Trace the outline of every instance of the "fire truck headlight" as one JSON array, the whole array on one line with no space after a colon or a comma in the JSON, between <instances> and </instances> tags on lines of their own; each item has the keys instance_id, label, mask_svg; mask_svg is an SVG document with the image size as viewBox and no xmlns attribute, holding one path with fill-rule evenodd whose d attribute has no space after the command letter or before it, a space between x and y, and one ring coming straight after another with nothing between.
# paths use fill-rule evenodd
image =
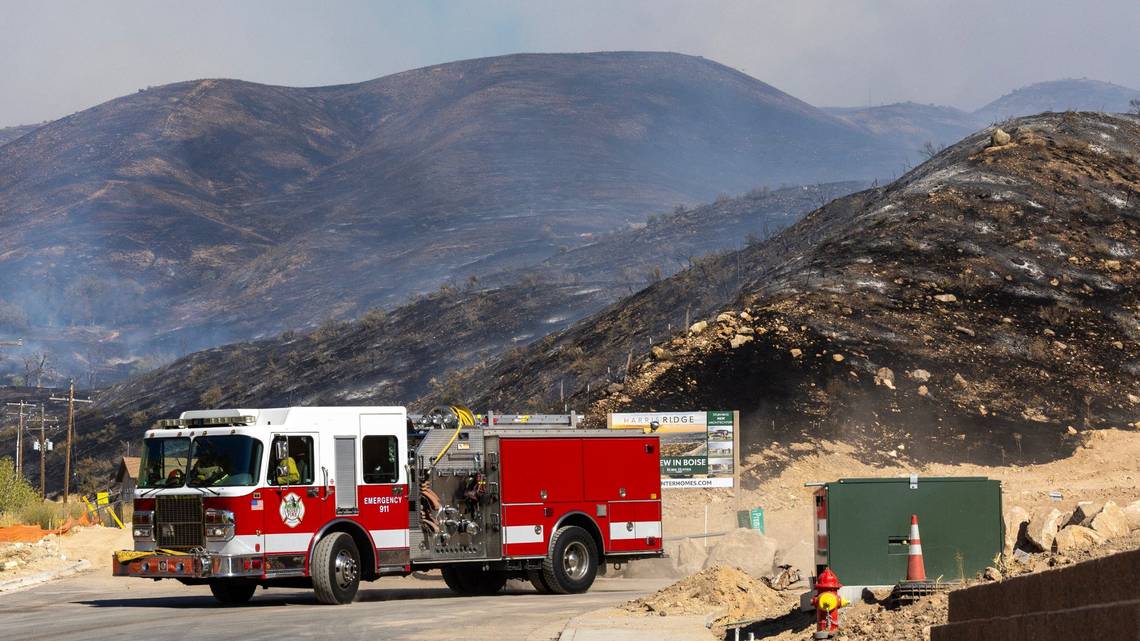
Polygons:
<instances>
[{"instance_id":1,"label":"fire truck headlight","mask_svg":"<svg viewBox=\"0 0 1140 641\"><path fill-rule=\"evenodd\" d=\"M227 541L233 538L234 534L235 520L233 512L228 510L212 509L205 510L205 532L207 540L216 541Z\"/></svg>"},{"instance_id":2,"label":"fire truck headlight","mask_svg":"<svg viewBox=\"0 0 1140 641\"><path fill-rule=\"evenodd\" d=\"M154 539L153 520L153 511L134 511L132 518L132 528L133 538L136 540L150 541Z\"/></svg>"}]
</instances>

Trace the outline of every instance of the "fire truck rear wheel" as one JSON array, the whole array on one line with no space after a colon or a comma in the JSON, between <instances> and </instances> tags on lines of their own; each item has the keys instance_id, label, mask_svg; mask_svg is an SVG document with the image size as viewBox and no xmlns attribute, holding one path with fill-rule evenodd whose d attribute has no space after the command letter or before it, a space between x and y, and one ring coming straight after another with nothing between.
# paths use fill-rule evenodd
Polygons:
<instances>
[{"instance_id":1,"label":"fire truck rear wheel","mask_svg":"<svg viewBox=\"0 0 1140 641\"><path fill-rule=\"evenodd\" d=\"M540 569L534 569L530 570L527 570L527 577L535 589L540 594L551 594L555 592L547 583L543 571Z\"/></svg>"},{"instance_id":2,"label":"fire truck rear wheel","mask_svg":"<svg viewBox=\"0 0 1140 641\"><path fill-rule=\"evenodd\" d=\"M543 563L543 575L550 589L560 594L579 593L587 591L594 581L598 570L599 555L593 537L583 528L576 526L565 526L555 531L551 539L550 553Z\"/></svg>"},{"instance_id":3,"label":"fire truck rear wheel","mask_svg":"<svg viewBox=\"0 0 1140 641\"><path fill-rule=\"evenodd\" d=\"M359 588L361 570L360 555L355 543L349 534L342 532L334 532L321 539L315 546L311 571L314 590L318 601L324 604L334 605L352 603Z\"/></svg>"},{"instance_id":4,"label":"fire truck rear wheel","mask_svg":"<svg viewBox=\"0 0 1140 641\"><path fill-rule=\"evenodd\" d=\"M212 594L220 603L228 605L244 604L250 600L255 592L257 587L255 583L238 579L232 580L220 580L210 581L209 586Z\"/></svg>"}]
</instances>

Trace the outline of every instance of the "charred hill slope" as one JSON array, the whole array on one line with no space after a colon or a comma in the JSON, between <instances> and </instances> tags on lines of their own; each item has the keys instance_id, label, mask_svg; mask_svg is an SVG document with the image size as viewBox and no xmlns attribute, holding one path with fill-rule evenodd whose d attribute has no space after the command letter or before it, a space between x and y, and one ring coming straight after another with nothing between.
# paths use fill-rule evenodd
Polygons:
<instances>
[{"instance_id":1,"label":"charred hill slope","mask_svg":"<svg viewBox=\"0 0 1140 641\"><path fill-rule=\"evenodd\" d=\"M428 394L459 396L443 385L452 371L469 370L567 327L623 297L631 289L640 289L681 269L675 258L699 256L768 236L824 202L859 188L856 182L755 191L748 195L651 217L648 225L604 235L589 245L566 251L539 267L444 288L387 312L375 310L353 323L326 323L316 330L289 332L271 339L229 345L202 351L108 389L98 397L101 418L86 421L85 429L96 429L105 423L128 429L132 413L163 416L203 405L254 406L330 403L410 403ZM736 289L726 286L715 290L705 287L721 306ZM131 438L126 431L107 436L109 444ZM676 255L662 255L662 247L669 247ZM711 259L692 258L699 266Z\"/></svg>"},{"instance_id":2,"label":"charred hill slope","mask_svg":"<svg viewBox=\"0 0 1140 641\"><path fill-rule=\"evenodd\" d=\"M624 53L517 55L444 64L352 85L310 88L275 87L231 80L203 80L163 86L117 99L37 128L0 147L0 305L20 307L25 321L15 329L44 343L56 327L86 327L106 345L176 352L357 315L375 306L392 306L447 281L523 267L680 203L702 202L757 186L866 178L898 173L898 150L860 129L739 72L707 60L672 53Z\"/></svg>"},{"instance_id":3,"label":"charred hill slope","mask_svg":"<svg viewBox=\"0 0 1140 641\"><path fill-rule=\"evenodd\" d=\"M988 131L972 135L887 187L850 196L823 207L768 242L745 249L735 257L756 277L742 287L733 303L705 316L707 326L653 338L652 350L643 331L655 311L677 304L670 296L690 273L683 272L462 382L475 393L474 403L506 408L523 403L557 404L549 381L532 373L552 370L570 378L574 362L609 358L633 348L632 370L624 382L596 367L580 369L568 401L600 421L606 411L629 409L741 408L745 441L753 449L789 438L831 438L856 442L871 456L980 461L1021 460L1052 456L1065 449L1076 430L1133 423L1140 398L1140 332L1137 287L1140 216L1140 117L1067 112L1012 121L1012 143L990 148Z\"/></svg>"}]
</instances>

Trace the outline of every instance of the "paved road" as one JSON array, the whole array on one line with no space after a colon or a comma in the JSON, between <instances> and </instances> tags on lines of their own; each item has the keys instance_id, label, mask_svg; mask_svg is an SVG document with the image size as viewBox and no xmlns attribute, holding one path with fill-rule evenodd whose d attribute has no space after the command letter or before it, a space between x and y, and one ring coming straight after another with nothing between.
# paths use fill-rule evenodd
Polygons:
<instances>
[{"instance_id":1,"label":"paved road","mask_svg":"<svg viewBox=\"0 0 1140 641\"><path fill-rule=\"evenodd\" d=\"M526 585L512 582L504 593L489 597L456 597L438 580L391 578L363 584L355 603L345 606L324 606L317 604L310 591L282 589L260 590L247 606L219 608L206 587L189 587L174 583L89 575L56 581L36 588L0 596L0 639L30 641L81 638L87 641L135 639L158 641L187 639L296 641L302 639L335 639L339 641L484 641L545 641L556 638L569 618L594 609L615 605L653 591L668 583L663 580L601 579L584 595L539 595Z\"/></svg>"}]
</instances>

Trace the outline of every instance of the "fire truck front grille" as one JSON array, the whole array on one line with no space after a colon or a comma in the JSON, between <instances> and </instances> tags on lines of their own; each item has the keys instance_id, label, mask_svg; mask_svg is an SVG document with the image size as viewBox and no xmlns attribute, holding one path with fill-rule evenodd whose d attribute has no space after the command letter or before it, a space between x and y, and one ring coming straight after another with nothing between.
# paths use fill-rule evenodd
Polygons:
<instances>
[{"instance_id":1,"label":"fire truck front grille","mask_svg":"<svg viewBox=\"0 0 1140 641\"><path fill-rule=\"evenodd\" d=\"M188 495L156 496L155 519L155 534L157 547L184 550L204 546L204 521L202 497Z\"/></svg>"}]
</instances>

